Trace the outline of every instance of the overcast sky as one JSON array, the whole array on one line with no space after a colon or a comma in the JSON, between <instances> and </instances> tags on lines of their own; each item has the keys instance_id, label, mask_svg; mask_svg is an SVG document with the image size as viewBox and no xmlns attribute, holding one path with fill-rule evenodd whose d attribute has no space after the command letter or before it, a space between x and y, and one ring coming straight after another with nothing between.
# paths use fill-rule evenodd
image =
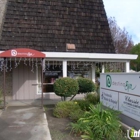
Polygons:
<instances>
[{"instance_id":1,"label":"overcast sky","mask_svg":"<svg viewBox=\"0 0 140 140\"><path fill-rule=\"evenodd\" d=\"M116 20L119 27L123 28L121 29L125 28L127 32L128 32L131 37L132 35L132 39L134 42L134 44L140 43L140 0L103 0L104 2L105 9L108 17L115 17Z\"/></svg>"}]
</instances>

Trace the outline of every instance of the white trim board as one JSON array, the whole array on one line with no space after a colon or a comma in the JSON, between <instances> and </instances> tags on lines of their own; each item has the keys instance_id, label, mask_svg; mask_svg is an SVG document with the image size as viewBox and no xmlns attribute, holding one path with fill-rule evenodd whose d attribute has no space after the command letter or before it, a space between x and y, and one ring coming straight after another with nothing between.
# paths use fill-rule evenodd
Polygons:
<instances>
[{"instance_id":1,"label":"white trim board","mask_svg":"<svg viewBox=\"0 0 140 140\"><path fill-rule=\"evenodd\" d=\"M86 59L101 60L99 61L104 60L104 61L107 60L126 60L124 61L129 60L133 60L137 59L138 55L122 54L113 54L97 53L76 53L60 52L43 52L46 56L46 58L52 58L67 59Z\"/></svg>"}]
</instances>

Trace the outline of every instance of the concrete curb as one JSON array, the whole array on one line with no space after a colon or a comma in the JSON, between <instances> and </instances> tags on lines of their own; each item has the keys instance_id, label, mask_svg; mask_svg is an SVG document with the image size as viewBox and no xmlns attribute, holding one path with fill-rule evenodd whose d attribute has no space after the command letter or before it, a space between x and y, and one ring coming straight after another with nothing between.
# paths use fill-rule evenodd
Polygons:
<instances>
[{"instance_id":1,"label":"concrete curb","mask_svg":"<svg viewBox=\"0 0 140 140\"><path fill-rule=\"evenodd\" d=\"M0 110L0 117L2 115L3 111L4 110Z\"/></svg>"},{"instance_id":2,"label":"concrete curb","mask_svg":"<svg viewBox=\"0 0 140 140\"><path fill-rule=\"evenodd\" d=\"M121 122L120 121L122 128L122 129L127 135L127 130L131 129L131 127ZM133 138L133 140L140 140L140 136L139 138Z\"/></svg>"},{"instance_id":3,"label":"concrete curb","mask_svg":"<svg viewBox=\"0 0 140 140\"><path fill-rule=\"evenodd\" d=\"M49 128L48 126L47 115L46 115L44 107L43 106L44 118L46 121L47 126L47 130L46 130L48 135L47 136L46 140L52 140Z\"/></svg>"}]
</instances>

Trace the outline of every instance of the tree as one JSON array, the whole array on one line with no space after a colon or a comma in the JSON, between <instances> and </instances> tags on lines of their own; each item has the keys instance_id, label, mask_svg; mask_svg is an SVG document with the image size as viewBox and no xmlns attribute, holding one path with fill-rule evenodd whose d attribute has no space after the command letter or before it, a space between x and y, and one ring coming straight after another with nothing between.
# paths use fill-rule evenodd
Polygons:
<instances>
[{"instance_id":1,"label":"tree","mask_svg":"<svg viewBox=\"0 0 140 140\"><path fill-rule=\"evenodd\" d=\"M61 96L62 99L63 97L63 100L66 100L67 97L71 97L72 95L76 95L78 93L79 87L78 82L74 79L67 77L63 77L65 78L60 78L55 81L54 86L54 91L56 95Z\"/></svg>"},{"instance_id":2,"label":"tree","mask_svg":"<svg viewBox=\"0 0 140 140\"><path fill-rule=\"evenodd\" d=\"M131 69L135 70L136 71L140 71L140 43L136 44L131 50L131 54L137 54L138 56L138 58L136 60L132 60L131 63Z\"/></svg>"},{"instance_id":3,"label":"tree","mask_svg":"<svg viewBox=\"0 0 140 140\"><path fill-rule=\"evenodd\" d=\"M114 17L110 17L109 19L108 17L108 21L110 29L113 42L115 49L115 51L116 53L129 54L132 47L134 46L131 36L128 35L128 33L125 28L123 29L122 29L118 26L116 21Z\"/></svg>"},{"instance_id":4,"label":"tree","mask_svg":"<svg viewBox=\"0 0 140 140\"><path fill-rule=\"evenodd\" d=\"M77 80L79 87L79 89L77 93L78 94L83 93L84 94L95 91L95 85L92 80L91 80L87 78L85 78L79 77ZM73 96L70 100L72 100L76 95L77 94L74 95Z\"/></svg>"},{"instance_id":5,"label":"tree","mask_svg":"<svg viewBox=\"0 0 140 140\"><path fill-rule=\"evenodd\" d=\"M87 78L78 77L80 78L77 79L79 86L78 94L79 93L87 93L95 91L95 85L92 80L91 80Z\"/></svg>"}]
</instances>

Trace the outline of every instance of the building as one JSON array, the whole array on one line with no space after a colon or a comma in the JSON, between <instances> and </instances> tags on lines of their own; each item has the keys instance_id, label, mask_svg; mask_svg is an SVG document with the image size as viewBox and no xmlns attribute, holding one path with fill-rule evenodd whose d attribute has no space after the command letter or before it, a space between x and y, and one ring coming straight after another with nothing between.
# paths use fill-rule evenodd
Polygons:
<instances>
[{"instance_id":1,"label":"building","mask_svg":"<svg viewBox=\"0 0 140 140\"><path fill-rule=\"evenodd\" d=\"M44 71L44 79L43 77L44 86L43 90L45 98L50 98L54 97L52 93L53 91L53 83L57 78L69 76L75 78L79 76L90 78L95 82L95 71L96 67L102 67L102 72L104 72L106 66L112 68L112 62L120 65L120 69L125 66L126 72L129 72L129 65L130 60L137 59L136 55L115 54L114 47L112 41L106 14L102 0L46 0L0 0L1 8L2 11L0 15L1 22L0 35L0 49L1 53L8 50L14 53L22 48L36 50L44 54L45 54L45 61L43 61ZM7 83L6 94L15 100L32 99L39 99L41 96L41 67L42 59L38 58L32 58L28 55L26 58L12 57L5 58L7 74L6 72L6 85ZM1 73L0 78L3 79L3 58L0 59Z\"/></svg>"}]
</instances>

